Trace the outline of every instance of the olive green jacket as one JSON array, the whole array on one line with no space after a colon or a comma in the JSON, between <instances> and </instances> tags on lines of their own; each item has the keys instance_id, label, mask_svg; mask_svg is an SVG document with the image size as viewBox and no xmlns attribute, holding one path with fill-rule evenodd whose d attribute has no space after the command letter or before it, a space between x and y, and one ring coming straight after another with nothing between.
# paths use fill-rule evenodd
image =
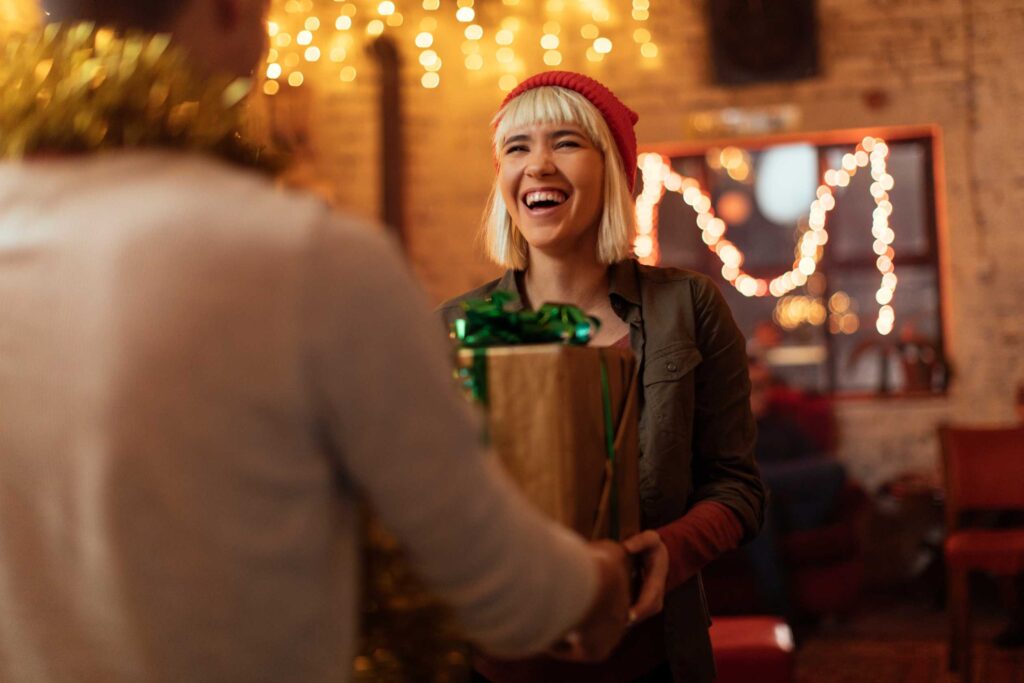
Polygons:
<instances>
[{"instance_id":1,"label":"olive green jacket","mask_svg":"<svg viewBox=\"0 0 1024 683\"><path fill-rule=\"evenodd\" d=\"M631 260L610 265L609 297L613 310L630 328L630 345L636 357L641 380L640 457L640 497L644 528L658 528L679 518L698 501L713 500L729 507L743 526L746 541L757 534L762 524L766 495L754 457L756 429L749 402L750 387L744 339L722 295L707 277L690 271L645 266ZM714 679L714 667L707 627L711 624L699 574L666 596L664 612L668 653L677 682L701 683ZM503 277L446 302L438 310L448 324L461 314L460 301L485 297L498 289L517 293L516 273L508 270Z\"/></svg>"}]
</instances>

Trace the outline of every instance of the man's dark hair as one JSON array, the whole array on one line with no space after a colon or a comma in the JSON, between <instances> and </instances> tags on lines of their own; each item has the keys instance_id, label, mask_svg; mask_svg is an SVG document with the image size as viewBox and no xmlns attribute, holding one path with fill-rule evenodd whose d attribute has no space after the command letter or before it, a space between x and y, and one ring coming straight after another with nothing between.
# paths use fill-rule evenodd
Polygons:
<instances>
[{"instance_id":1,"label":"man's dark hair","mask_svg":"<svg viewBox=\"0 0 1024 683\"><path fill-rule=\"evenodd\" d=\"M48 13L50 21L93 21L99 24L124 28L134 28L150 31L166 30L183 5L182 0L41 0L42 7Z\"/></svg>"}]
</instances>

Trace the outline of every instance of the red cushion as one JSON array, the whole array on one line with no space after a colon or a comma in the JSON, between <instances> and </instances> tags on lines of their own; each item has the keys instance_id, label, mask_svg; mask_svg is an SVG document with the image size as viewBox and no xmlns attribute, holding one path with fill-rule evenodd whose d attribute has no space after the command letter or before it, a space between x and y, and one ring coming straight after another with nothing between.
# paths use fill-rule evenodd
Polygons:
<instances>
[{"instance_id":1,"label":"red cushion","mask_svg":"<svg viewBox=\"0 0 1024 683\"><path fill-rule=\"evenodd\" d=\"M794 668L793 645L791 633L785 623L774 617L715 617L710 633L718 675L717 683L748 683L753 680L762 683L790 683L793 679Z\"/></svg>"},{"instance_id":2,"label":"red cushion","mask_svg":"<svg viewBox=\"0 0 1024 683\"><path fill-rule=\"evenodd\" d=\"M985 571L999 575L1013 575L1024 571L1024 529L1004 530L970 529L953 533L945 541L946 562L952 567Z\"/></svg>"}]
</instances>

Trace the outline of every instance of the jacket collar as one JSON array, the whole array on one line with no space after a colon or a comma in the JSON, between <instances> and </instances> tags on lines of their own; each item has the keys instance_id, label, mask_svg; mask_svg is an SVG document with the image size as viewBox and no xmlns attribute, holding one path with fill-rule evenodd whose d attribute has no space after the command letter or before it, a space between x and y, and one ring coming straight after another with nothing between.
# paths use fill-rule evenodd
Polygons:
<instances>
[{"instance_id":1,"label":"jacket collar","mask_svg":"<svg viewBox=\"0 0 1024 683\"><path fill-rule=\"evenodd\" d=\"M641 296L639 286L639 272L638 263L632 259L628 259L609 265L609 295L617 311L616 300L621 300L631 305L626 309L633 309L641 306ZM518 289L517 278L522 271L510 269L505 271L495 287L496 290L509 292L517 295L516 299L509 304L509 309L515 311L523 310L522 298ZM627 318L620 312L620 317Z\"/></svg>"}]
</instances>

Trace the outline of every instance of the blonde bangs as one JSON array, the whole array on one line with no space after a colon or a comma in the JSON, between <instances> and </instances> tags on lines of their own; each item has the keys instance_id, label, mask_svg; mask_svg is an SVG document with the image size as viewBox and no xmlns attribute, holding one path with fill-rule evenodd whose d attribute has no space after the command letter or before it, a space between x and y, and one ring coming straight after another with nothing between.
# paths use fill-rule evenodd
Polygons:
<instances>
[{"instance_id":1,"label":"blonde bangs","mask_svg":"<svg viewBox=\"0 0 1024 683\"><path fill-rule=\"evenodd\" d=\"M492 122L495 131L493 141L495 152L500 149L509 131L520 127L538 124L553 124L566 123L578 126L587 134L591 142L606 156L609 150L605 145L610 133L603 137L600 133L600 128L608 129L600 114L586 98L576 92L556 86L547 86L529 90L518 96L497 113Z\"/></svg>"}]
</instances>

